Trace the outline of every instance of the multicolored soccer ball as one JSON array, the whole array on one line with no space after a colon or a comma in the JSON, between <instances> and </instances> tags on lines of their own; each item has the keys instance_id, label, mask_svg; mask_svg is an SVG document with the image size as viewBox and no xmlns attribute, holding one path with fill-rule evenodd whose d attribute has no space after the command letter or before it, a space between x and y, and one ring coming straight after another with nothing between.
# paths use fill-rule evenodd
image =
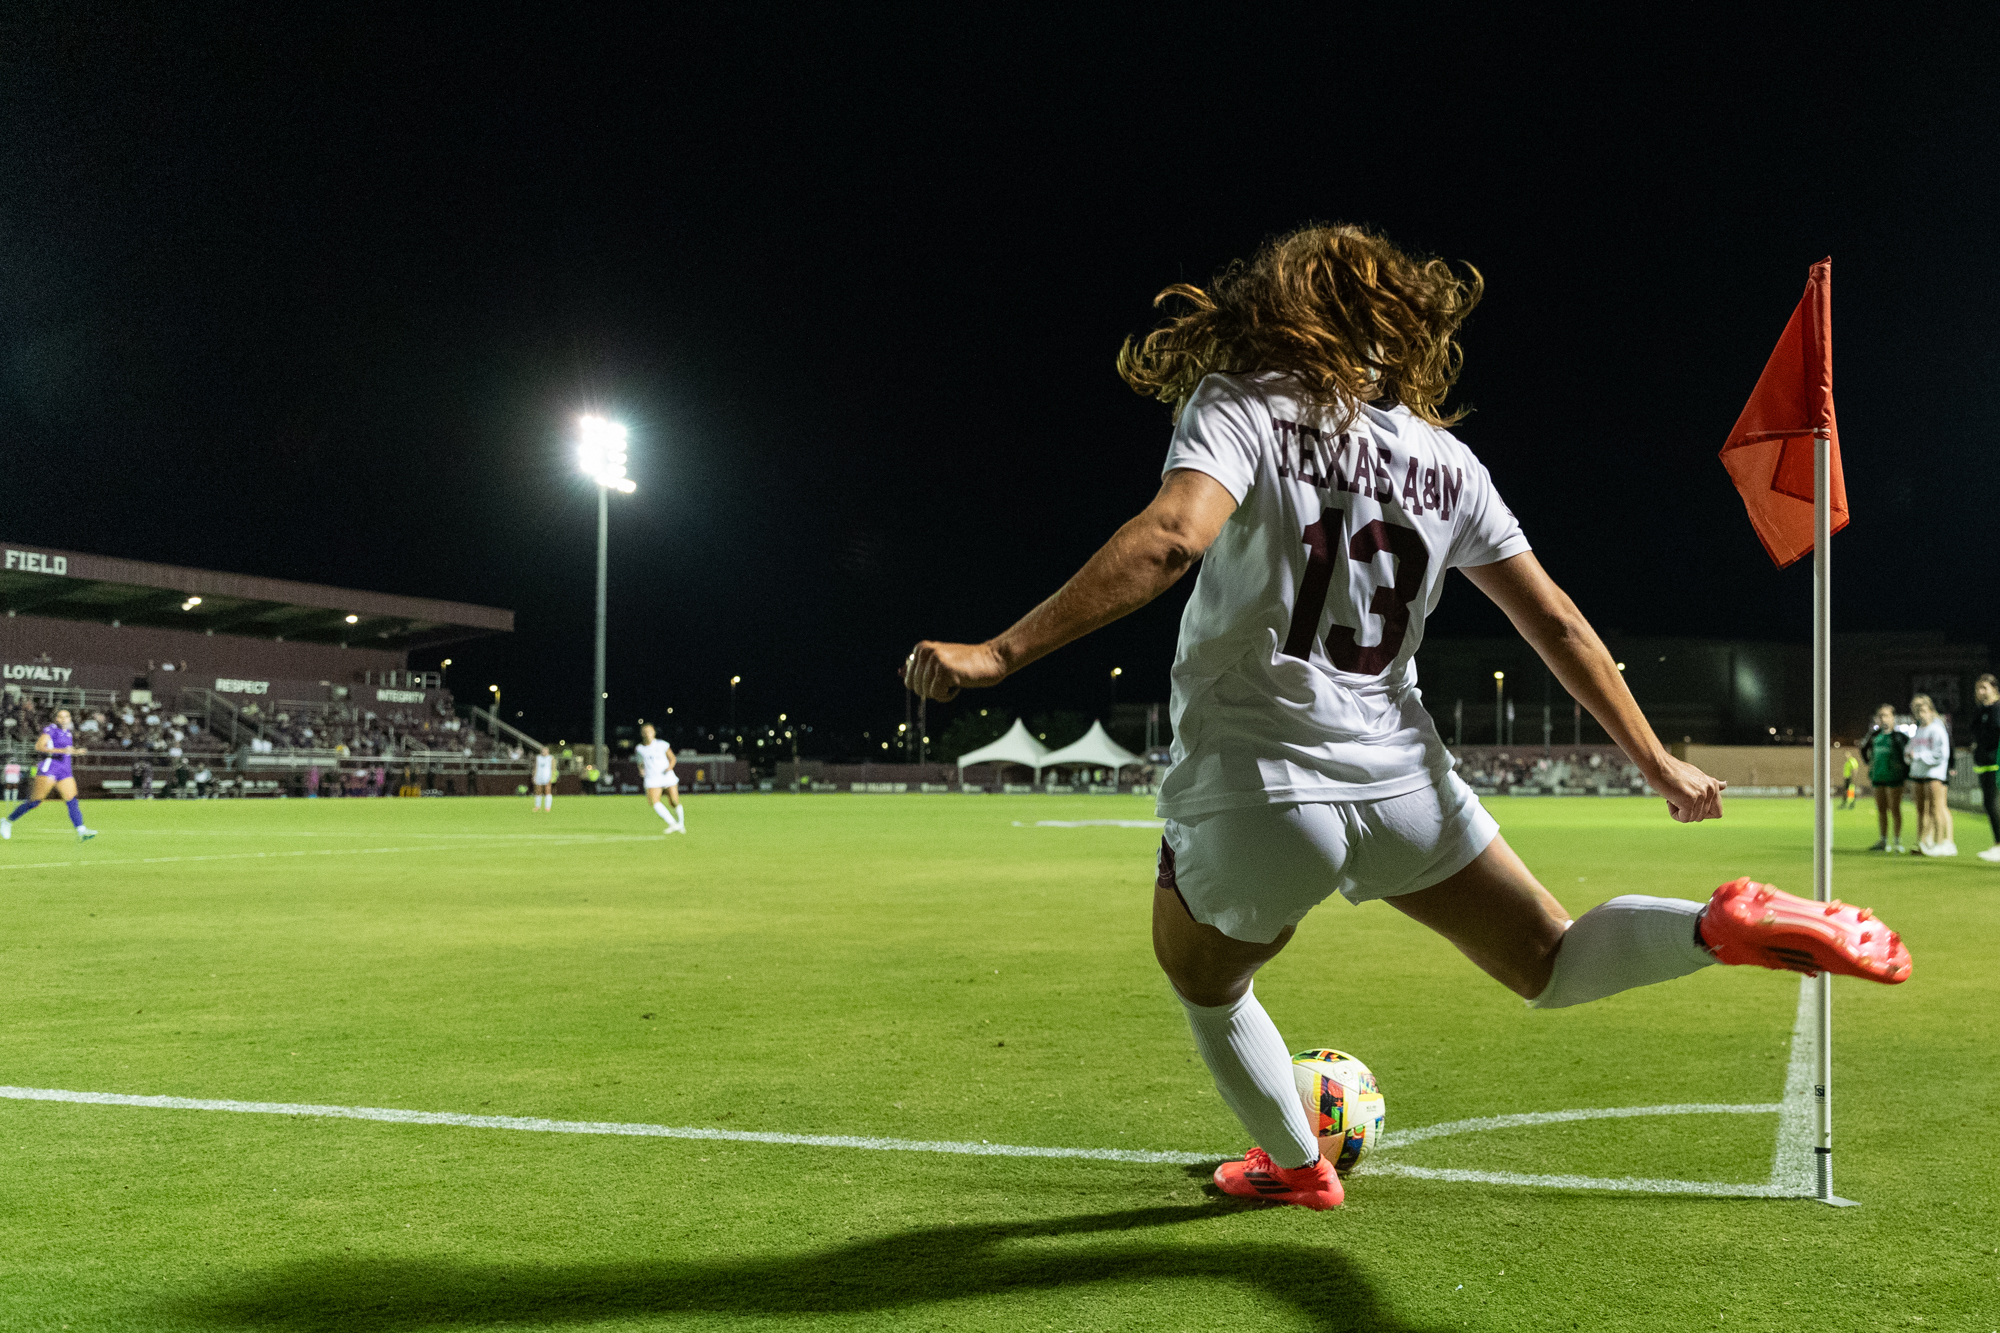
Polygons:
<instances>
[{"instance_id":1,"label":"multicolored soccer ball","mask_svg":"<svg viewBox=\"0 0 2000 1333\"><path fill-rule=\"evenodd\" d=\"M1375 1144L1382 1130L1385 1103L1374 1076L1363 1062L1351 1055L1335 1049L1311 1049L1292 1055L1294 1077L1307 1117L1319 1139L1322 1154L1341 1174L1350 1171Z\"/></svg>"}]
</instances>

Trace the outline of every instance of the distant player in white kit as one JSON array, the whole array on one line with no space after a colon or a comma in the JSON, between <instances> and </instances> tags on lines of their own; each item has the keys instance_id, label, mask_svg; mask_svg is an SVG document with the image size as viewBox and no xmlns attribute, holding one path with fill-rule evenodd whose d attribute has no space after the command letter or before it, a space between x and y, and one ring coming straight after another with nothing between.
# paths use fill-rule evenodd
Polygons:
<instances>
[{"instance_id":1,"label":"distant player in white kit","mask_svg":"<svg viewBox=\"0 0 2000 1333\"><path fill-rule=\"evenodd\" d=\"M1448 431L1442 403L1460 368L1454 334L1480 292L1441 261L1414 259L1359 227L1309 227L1274 241L1203 289L1168 288L1193 308L1121 353L1120 370L1131 387L1174 405L1177 420L1158 495L1051 597L1002 634L981 644L920 641L905 661L905 680L919 695L944 702L963 689L996 685L1026 664L1150 602L1200 561L1172 672L1173 759L1157 800L1165 825L1152 902L1154 952L1185 1009L1199 1055L1256 1146L1214 1175L1223 1192L1319 1209L1340 1205L1345 1188L1322 1154L1295 1087L1288 1049L1251 985L1313 906L1336 893L1357 904L1381 898L1437 933L1534 1008L1571 1006L1722 963L1847 974L1893 984L1909 977L1908 951L1864 909L1807 901L1740 878L1702 900L1620 895L1573 920L1500 837L1497 824L1458 775L1417 688L1414 658L1448 570L1455 568L1502 609L1571 695L1600 721L1681 823L1719 817L1723 784L1665 750L1585 617L1544 571L1480 461Z\"/></svg>"},{"instance_id":2,"label":"distant player in white kit","mask_svg":"<svg viewBox=\"0 0 2000 1333\"><path fill-rule=\"evenodd\" d=\"M670 746L656 737L656 730L652 724L643 724L641 728L642 742L635 750L642 768L642 782L648 802L666 823L664 833L685 833L685 811L678 797L678 778L674 771L675 755ZM664 794L666 804L661 803Z\"/></svg>"},{"instance_id":3,"label":"distant player in white kit","mask_svg":"<svg viewBox=\"0 0 2000 1333\"><path fill-rule=\"evenodd\" d=\"M531 782L534 799L534 810L539 811L552 811L553 799L554 761L549 747L543 744L534 759Z\"/></svg>"}]
</instances>

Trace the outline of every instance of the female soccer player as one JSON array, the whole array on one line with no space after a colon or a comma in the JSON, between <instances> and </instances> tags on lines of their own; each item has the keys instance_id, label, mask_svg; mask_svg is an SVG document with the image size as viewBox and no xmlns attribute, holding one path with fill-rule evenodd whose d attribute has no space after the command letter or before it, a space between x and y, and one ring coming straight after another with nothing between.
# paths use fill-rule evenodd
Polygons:
<instances>
[{"instance_id":1,"label":"female soccer player","mask_svg":"<svg viewBox=\"0 0 2000 1333\"><path fill-rule=\"evenodd\" d=\"M1325 1209L1343 1201L1343 1185L1323 1157L1294 1087L1287 1047L1255 996L1251 980L1314 905L1336 891L1355 903L1380 897L1436 931L1534 1007L1562 1008L1723 962L1904 980L1910 964L1899 940L1853 908L1812 903L1739 878L1700 901L1626 895L1572 919L1511 850L1452 764L1418 691L1412 660L1448 568L1458 568L1503 610L1573 696L1601 722L1683 823L1720 816L1722 783L1670 755L1647 724L1597 634L1543 570L1479 460L1446 430L1442 403L1461 362L1453 335L1482 290L1438 260L1417 261L1359 227L1302 228L1224 272L1209 289L1169 287L1192 308L1121 352L1120 371L1132 388L1175 405L1176 425L1159 494L1054 595L997 638L975 644L920 641L905 660L905 680L918 695L942 701L1001 680L1062 645L1142 606L1203 560L1181 627L1172 687L1173 761L1158 798L1166 823L1153 902L1153 944L1220 1092L1258 1146L1215 1172L1223 1191Z\"/></svg>"},{"instance_id":2,"label":"female soccer player","mask_svg":"<svg viewBox=\"0 0 2000 1333\"><path fill-rule=\"evenodd\" d=\"M552 812L553 796L554 760L549 747L543 744L534 759L531 779L534 799L534 809L538 811L547 810Z\"/></svg>"},{"instance_id":3,"label":"female soccer player","mask_svg":"<svg viewBox=\"0 0 2000 1333\"><path fill-rule=\"evenodd\" d=\"M1952 751L1949 733L1929 695L1919 693L1912 698L1911 712L1918 729L1908 742L1909 777L1918 821L1918 853L1928 857L1957 856L1946 794Z\"/></svg>"},{"instance_id":4,"label":"female soccer player","mask_svg":"<svg viewBox=\"0 0 2000 1333\"><path fill-rule=\"evenodd\" d=\"M1996 774L2000 774L2000 679L1989 672L1978 677L1974 687L1974 697L1977 705L1971 735L1971 761L1980 786L1983 804L1995 845L1977 854L1983 861L2000 861L2000 782L1996 782Z\"/></svg>"},{"instance_id":5,"label":"female soccer player","mask_svg":"<svg viewBox=\"0 0 2000 1333\"><path fill-rule=\"evenodd\" d=\"M97 837L96 831L85 826L78 798L78 788L72 773L72 757L86 752L82 747L75 746L71 731L72 719L68 709L58 709L51 724L45 727L37 738L35 748L39 757L34 769L30 798L23 802L0 823L0 841L11 837L13 823L43 802L53 787L64 799L79 841Z\"/></svg>"},{"instance_id":6,"label":"female soccer player","mask_svg":"<svg viewBox=\"0 0 2000 1333\"><path fill-rule=\"evenodd\" d=\"M678 778L674 771L675 755L668 743L657 739L656 728L651 724L641 724L642 742L635 750L641 765L646 798L654 811L666 822L665 833L686 833L685 811L678 797ZM662 802L663 793L672 810Z\"/></svg>"},{"instance_id":7,"label":"female soccer player","mask_svg":"<svg viewBox=\"0 0 2000 1333\"><path fill-rule=\"evenodd\" d=\"M1869 850L1902 853L1903 789L1908 777L1906 750L1911 730L1898 725L1894 705L1884 703L1876 711L1874 725L1859 747L1869 764L1878 818L1878 840ZM1893 841L1891 827L1893 816Z\"/></svg>"}]
</instances>

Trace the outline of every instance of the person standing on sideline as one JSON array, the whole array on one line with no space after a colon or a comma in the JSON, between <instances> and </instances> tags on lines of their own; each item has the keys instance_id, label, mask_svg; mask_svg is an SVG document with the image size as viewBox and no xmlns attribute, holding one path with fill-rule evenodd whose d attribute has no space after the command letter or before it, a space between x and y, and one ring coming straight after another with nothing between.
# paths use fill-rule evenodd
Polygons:
<instances>
[{"instance_id":1,"label":"person standing on sideline","mask_svg":"<svg viewBox=\"0 0 2000 1333\"><path fill-rule=\"evenodd\" d=\"M1253 989L1254 975L1284 948L1307 913L1336 892L1354 903L1382 899L1435 932L1534 1008L1566 1008L1726 962L1902 982L1910 964L1898 937L1854 907L1812 902L1739 877L1701 901L1625 894L1573 919L1522 863L1453 764L1419 691L1413 662L1448 570L1457 568L1504 612L1570 695L1591 711L1683 824L1721 816L1723 783L1670 754L1647 722L1600 637L1543 569L1481 460L1449 431L1444 401L1462 362L1455 334L1482 289L1440 260L1413 258L1365 228L1310 226L1271 241L1203 289L1180 283L1160 295L1191 307L1120 352L1119 370L1131 388L1172 405L1176 422L1157 495L1054 594L1002 633L980 644L919 640L902 665L907 686L930 701L997 684L1041 657L1148 604L1199 564L1172 670L1172 762L1157 799L1165 824L1152 893L1152 944L1219 1092L1255 1145L1213 1174L1223 1193L1323 1210L1342 1204L1345 1187L1321 1149L1297 1090L1287 1045Z\"/></svg>"},{"instance_id":2,"label":"person standing on sideline","mask_svg":"<svg viewBox=\"0 0 2000 1333\"><path fill-rule=\"evenodd\" d=\"M1860 761L1854 752L1848 752L1844 759L1842 777L1843 810L1852 809L1856 799L1856 775L1860 767Z\"/></svg>"},{"instance_id":3,"label":"person standing on sideline","mask_svg":"<svg viewBox=\"0 0 2000 1333\"><path fill-rule=\"evenodd\" d=\"M63 798L79 841L92 840L98 833L84 824L72 764L73 756L85 753L83 748L74 745L71 714L67 708L57 710L51 723L44 727L35 744L36 753L40 756L35 765L30 797L0 822L0 841L11 838L14 823L42 803L52 789Z\"/></svg>"},{"instance_id":4,"label":"person standing on sideline","mask_svg":"<svg viewBox=\"0 0 2000 1333\"><path fill-rule=\"evenodd\" d=\"M1895 706L1885 703L1876 710L1874 724L1859 746L1862 756L1868 761L1878 818L1878 841L1867 850L1902 853L1903 789L1908 778L1907 745L1914 728L1897 724ZM1893 815L1893 842L1890 836Z\"/></svg>"},{"instance_id":5,"label":"person standing on sideline","mask_svg":"<svg viewBox=\"0 0 2000 1333\"><path fill-rule=\"evenodd\" d=\"M1929 695L1919 694L1912 698L1911 711L1917 727L1907 746L1911 784L1917 809L1919 855L1938 857L1956 856L1958 852L1952 838L1952 822L1945 795L1952 755L1949 732Z\"/></svg>"},{"instance_id":6,"label":"person standing on sideline","mask_svg":"<svg viewBox=\"0 0 2000 1333\"><path fill-rule=\"evenodd\" d=\"M552 811L553 799L554 759L549 746L543 744L534 759L531 780L535 811Z\"/></svg>"},{"instance_id":7,"label":"person standing on sideline","mask_svg":"<svg viewBox=\"0 0 2000 1333\"><path fill-rule=\"evenodd\" d=\"M2000 863L2000 794L1996 794L1996 776L2000 776L2000 679L1988 672L1978 677L1974 687L1974 698L1977 705L1971 732L1971 758L1981 791L1983 805L1995 845L1977 854L1980 860Z\"/></svg>"},{"instance_id":8,"label":"person standing on sideline","mask_svg":"<svg viewBox=\"0 0 2000 1333\"><path fill-rule=\"evenodd\" d=\"M0 787L4 787L4 800L11 803L18 800L21 771L21 765L15 760L9 757L4 766L4 772L0 772Z\"/></svg>"},{"instance_id":9,"label":"person standing on sideline","mask_svg":"<svg viewBox=\"0 0 2000 1333\"><path fill-rule=\"evenodd\" d=\"M642 743L634 749L640 761L645 795L651 807L666 822L665 833L686 833L684 808L678 796L678 780L674 770L675 755L668 743L658 739L655 727L651 724L641 724ZM672 808L662 802L662 795Z\"/></svg>"}]
</instances>

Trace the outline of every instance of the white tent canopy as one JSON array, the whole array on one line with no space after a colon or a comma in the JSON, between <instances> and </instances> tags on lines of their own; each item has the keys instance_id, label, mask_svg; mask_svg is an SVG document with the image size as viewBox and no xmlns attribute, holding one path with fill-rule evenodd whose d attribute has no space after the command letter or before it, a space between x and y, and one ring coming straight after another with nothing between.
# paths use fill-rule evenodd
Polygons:
<instances>
[{"instance_id":1,"label":"white tent canopy","mask_svg":"<svg viewBox=\"0 0 2000 1333\"><path fill-rule=\"evenodd\" d=\"M987 745L958 756L956 763L962 775L965 767L984 762L999 762L1020 764L1034 770L1038 779L1042 769L1046 764L1050 751L1028 732L1022 720L1016 717L1011 728L999 739Z\"/></svg>"},{"instance_id":2,"label":"white tent canopy","mask_svg":"<svg viewBox=\"0 0 2000 1333\"><path fill-rule=\"evenodd\" d=\"M1058 750L1046 754L1041 761L1041 767L1068 766L1094 766L1108 768L1116 771L1126 766L1141 764L1144 760L1112 741L1099 721L1079 740Z\"/></svg>"}]
</instances>

